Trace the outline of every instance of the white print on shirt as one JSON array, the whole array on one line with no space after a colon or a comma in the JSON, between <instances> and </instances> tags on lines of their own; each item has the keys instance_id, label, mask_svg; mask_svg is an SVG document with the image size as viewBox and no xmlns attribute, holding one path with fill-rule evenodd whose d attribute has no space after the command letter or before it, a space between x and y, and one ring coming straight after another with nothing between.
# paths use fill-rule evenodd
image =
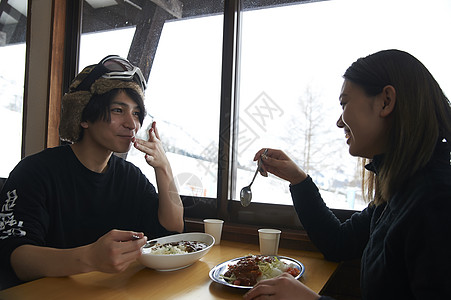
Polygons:
<instances>
[{"instance_id":1,"label":"white print on shirt","mask_svg":"<svg viewBox=\"0 0 451 300\"><path fill-rule=\"evenodd\" d=\"M18 237L27 235L25 231L21 229L23 222L21 221L17 222L14 216L13 212L13 208L15 205L15 203L18 198L16 190L7 192L7 198L1 210L0 215L0 239L5 239L10 236L14 236ZM10 227L8 230L5 230L7 226Z\"/></svg>"},{"instance_id":2,"label":"white print on shirt","mask_svg":"<svg viewBox=\"0 0 451 300\"><path fill-rule=\"evenodd\" d=\"M15 189L14 191L8 191L7 194L8 198L6 199L5 203L2 207L2 212L5 212L12 211L16 201L18 197Z\"/></svg>"}]
</instances>

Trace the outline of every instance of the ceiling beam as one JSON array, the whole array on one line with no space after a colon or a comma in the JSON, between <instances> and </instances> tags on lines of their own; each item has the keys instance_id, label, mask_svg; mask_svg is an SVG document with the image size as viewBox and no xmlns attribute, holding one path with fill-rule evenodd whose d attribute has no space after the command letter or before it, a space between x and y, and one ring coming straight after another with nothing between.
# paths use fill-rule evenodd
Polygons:
<instances>
[{"instance_id":1,"label":"ceiling beam","mask_svg":"<svg viewBox=\"0 0 451 300\"><path fill-rule=\"evenodd\" d=\"M183 8L183 4L181 1L177 0L150 0L154 3L176 18L181 19L182 17Z\"/></svg>"},{"instance_id":2,"label":"ceiling beam","mask_svg":"<svg viewBox=\"0 0 451 300\"><path fill-rule=\"evenodd\" d=\"M140 68L147 81L149 77L153 62L156 52L163 27L166 20L171 17L167 12L158 6L149 2L149 5L144 5L143 9L144 15L150 16L148 20L144 20L138 24L137 23L135 34L127 58L134 64Z\"/></svg>"}]
</instances>

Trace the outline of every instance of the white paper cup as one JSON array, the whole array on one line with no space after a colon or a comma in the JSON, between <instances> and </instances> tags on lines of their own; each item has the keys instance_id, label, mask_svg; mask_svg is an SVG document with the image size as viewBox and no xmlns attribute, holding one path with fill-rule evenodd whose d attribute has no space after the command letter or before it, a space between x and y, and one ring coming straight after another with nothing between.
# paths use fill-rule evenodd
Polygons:
<instances>
[{"instance_id":1,"label":"white paper cup","mask_svg":"<svg viewBox=\"0 0 451 300\"><path fill-rule=\"evenodd\" d=\"M260 252L263 255L277 255L278 253L279 243L281 231L276 229L260 229L258 230L259 234L259 238Z\"/></svg>"},{"instance_id":2,"label":"white paper cup","mask_svg":"<svg viewBox=\"0 0 451 300\"><path fill-rule=\"evenodd\" d=\"M215 239L215 243L213 244L217 245L220 244L221 237L222 233L222 229L224 221L219 219L204 219L204 229L205 233L212 235Z\"/></svg>"}]
</instances>

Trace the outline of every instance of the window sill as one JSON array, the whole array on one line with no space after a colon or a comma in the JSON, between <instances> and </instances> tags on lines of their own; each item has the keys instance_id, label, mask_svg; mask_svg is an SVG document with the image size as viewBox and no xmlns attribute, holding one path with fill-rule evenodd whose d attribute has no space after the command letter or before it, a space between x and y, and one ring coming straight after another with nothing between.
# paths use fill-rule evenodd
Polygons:
<instances>
[{"instance_id":1,"label":"window sill","mask_svg":"<svg viewBox=\"0 0 451 300\"><path fill-rule=\"evenodd\" d=\"M225 222L223 226L222 239L226 240L235 241L253 244L258 244L258 229L263 227L254 225ZM318 250L313 244L304 230L296 230L283 228L279 228L282 232L280 242L280 247L290 249L309 251L313 251L317 252ZM204 232L203 220L194 218L185 218L186 232Z\"/></svg>"}]
</instances>

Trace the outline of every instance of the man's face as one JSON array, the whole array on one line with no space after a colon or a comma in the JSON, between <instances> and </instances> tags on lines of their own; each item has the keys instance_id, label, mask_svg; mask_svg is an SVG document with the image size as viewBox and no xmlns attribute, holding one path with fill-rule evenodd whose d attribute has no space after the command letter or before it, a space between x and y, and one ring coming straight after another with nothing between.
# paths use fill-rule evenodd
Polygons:
<instances>
[{"instance_id":1,"label":"man's face","mask_svg":"<svg viewBox=\"0 0 451 300\"><path fill-rule=\"evenodd\" d=\"M82 122L82 126L84 129L84 134L83 139L86 143L88 140L93 147L119 153L123 153L128 152L134 140L135 136L141 125L139 119L140 108L125 92L121 91L113 98L109 110L111 117L110 122L101 120L93 122Z\"/></svg>"}]
</instances>

